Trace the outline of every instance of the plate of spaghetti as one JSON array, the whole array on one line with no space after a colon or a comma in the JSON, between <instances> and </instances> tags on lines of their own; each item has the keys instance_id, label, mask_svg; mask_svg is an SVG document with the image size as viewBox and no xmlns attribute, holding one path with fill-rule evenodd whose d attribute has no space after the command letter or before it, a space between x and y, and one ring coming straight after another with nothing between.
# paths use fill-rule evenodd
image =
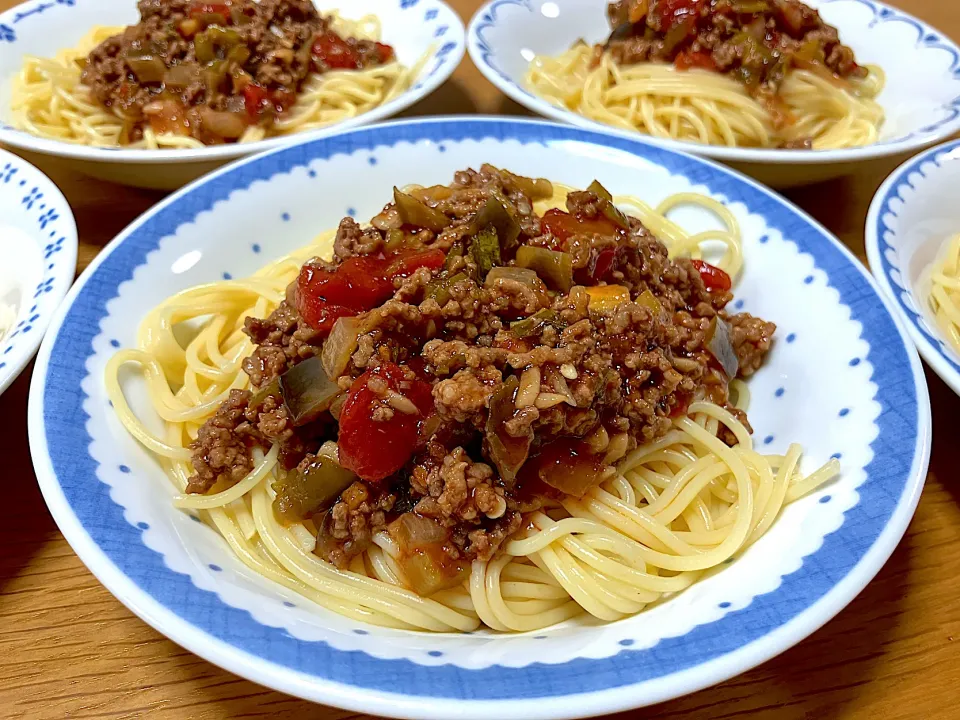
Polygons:
<instances>
[{"instance_id":1,"label":"plate of spaghetti","mask_svg":"<svg viewBox=\"0 0 960 720\"><path fill-rule=\"evenodd\" d=\"M58 305L62 301L75 277L78 239L75 221L69 204L54 183L39 170L18 156L0 149L0 292L0 393L6 390L33 358Z\"/></svg>"},{"instance_id":2,"label":"plate of spaghetti","mask_svg":"<svg viewBox=\"0 0 960 720\"><path fill-rule=\"evenodd\" d=\"M897 169L877 192L869 213L866 232L866 248L871 269L882 288L893 298L923 358L955 392L960 393L960 238L960 221L950 190L960 178L960 169L956 161L960 143L950 142L932 149L912 159Z\"/></svg>"},{"instance_id":3,"label":"plate of spaghetti","mask_svg":"<svg viewBox=\"0 0 960 720\"><path fill-rule=\"evenodd\" d=\"M488 78L515 99L538 113L580 125L648 135L666 144L740 165L772 184L785 185L839 174L847 163L909 151L937 142L960 127L958 115L960 51L953 43L908 15L870 0L668 0L620 0L608 4L605 12L591 4L534 0L492 0L475 15L468 33L470 55ZM895 55L898 63L884 62Z\"/></svg>"},{"instance_id":4,"label":"plate of spaghetti","mask_svg":"<svg viewBox=\"0 0 960 720\"><path fill-rule=\"evenodd\" d=\"M0 39L5 48L0 66L0 140L21 148L68 157L87 172L129 184L167 188L176 187L218 164L289 141L291 135L366 124L399 112L432 92L452 73L463 53L463 29L457 15L439 0L333 3L308 0L225 0L221 2L139 0L81 1L77 2L28 2L0 15Z\"/></svg>"},{"instance_id":5,"label":"plate of spaghetti","mask_svg":"<svg viewBox=\"0 0 960 720\"><path fill-rule=\"evenodd\" d=\"M220 170L165 200L116 239L79 281L40 354L30 401L30 444L46 501L84 563L134 612L185 647L239 674L301 697L375 714L415 718L570 717L617 711L693 691L769 659L829 620L871 579L899 541L918 499L929 455L929 403L919 360L869 275L824 229L771 192L729 170L638 140L537 121L457 118L394 123L298 143Z\"/></svg>"}]
</instances>

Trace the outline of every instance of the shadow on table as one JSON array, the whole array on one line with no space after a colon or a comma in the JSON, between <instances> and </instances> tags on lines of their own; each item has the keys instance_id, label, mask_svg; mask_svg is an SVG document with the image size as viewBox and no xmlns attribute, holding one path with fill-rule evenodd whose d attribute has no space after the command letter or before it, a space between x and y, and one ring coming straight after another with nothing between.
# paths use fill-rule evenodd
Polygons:
<instances>
[{"instance_id":1,"label":"shadow on table","mask_svg":"<svg viewBox=\"0 0 960 720\"><path fill-rule=\"evenodd\" d=\"M499 115L520 116L532 118L537 118L541 116L532 111L505 95L500 97L495 113ZM546 121L555 122L548 118L540 118Z\"/></svg>"},{"instance_id":2,"label":"shadow on table","mask_svg":"<svg viewBox=\"0 0 960 720\"><path fill-rule=\"evenodd\" d=\"M397 119L408 119L421 116L440 115L466 115L478 113L478 108L472 96L459 79L451 79L442 85L429 95L397 115Z\"/></svg>"},{"instance_id":3,"label":"shadow on table","mask_svg":"<svg viewBox=\"0 0 960 720\"><path fill-rule=\"evenodd\" d=\"M486 108L482 111L463 82L458 79L452 79L444 84L433 93L396 116L403 119L434 115L465 115L485 114ZM537 115L518 103L505 96L500 96L492 110L493 115L537 117Z\"/></svg>"},{"instance_id":4,"label":"shadow on table","mask_svg":"<svg viewBox=\"0 0 960 720\"><path fill-rule=\"evenodd\" d=\"M926 374L931 401L932 414L933 439L930 471L937 477L941 485L959 507L960 505L960 473L957 469L954 449L956 441L956 418L960 408L960 398L930 369L925 365Z\"/></svg>"},{"instance_id":5,"label":"shadow on table","mask_svg":"<svg viewBox=\"0 0 960 720\"><path fill-rule=\"evenodd\" d=\"M4 432L5 498L0 507L0 605L3 595L22 570L30 564L31 560L58 531L44 503L33 472L27 436L27 398L33 365L31 364L0 398L0 410L4 417Z\"/></svg>"}]
</instances>

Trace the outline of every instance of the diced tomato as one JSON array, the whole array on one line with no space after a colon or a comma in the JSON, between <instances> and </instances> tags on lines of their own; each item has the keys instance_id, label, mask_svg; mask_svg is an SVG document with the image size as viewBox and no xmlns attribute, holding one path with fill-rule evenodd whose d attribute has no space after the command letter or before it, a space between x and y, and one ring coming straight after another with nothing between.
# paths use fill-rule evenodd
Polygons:
<instances>
[{"instance_id":1,"label":"diced tomato","mask_svg":"<svg viewBox=\"0 0 960 720\"><path fill-rule=\"evenodd\" d=\"M310 326L322 332L329 332L337 318L355 315L376 305L383 292L382 284L374 277L366 273L363 268L345 262L335 272L308 265L302 267L298 280L297 304L300 314Z\"/></svg>"},{"instance_id":2,"label":"diced tomato","mask_svg":"<svg viewBox=\"0 0 960 720\"><path fill-rule=\"evenodd\" d=\"M591 258L587 267L580 269L576 272L575 279L578 284L589 286L598 284L611 269L616 258L617 248L613 247L607 247L591 254Z\"/></svg>"},{"instance_id":3,"label":"diced tomato","mask_svg":"<svg viewBox=\"0 0 960 720\"><path fill-rule=\"evenodd\" d=\"M389 277L407 277L420 268L438 269L443 267L446 259L445 253L437 248L427 250L401 252L388 258L387 271Z\"/></svg>"},{"instance_id":4,"label":"diced tomato","mask_svg":"<svg viewBox=\"0 0 960 720\"><path fill-rule=\"evenodd\" d=\"M312 53L329 68L344 69L358 69L360 65L360 56L357 50L346 41L334 32L328 31L319 35L313 44Z\"/></svg>"},{"instance_id":5,"label":"diced tomato","mask_svg":"<svg viewBox=\"0 0 960 720\"><path fill-rule=\"evenodd\" d=\"M659 21L661 30L667 30L671 27L688 21L698 14L705 0L656 0L651 12Z\"/></svg>"},{"instance_id":6,"label":"diced tomato","mask_svg":"<svg viewBox=\"0 0 960 720\"><path fill-rule=\"evenodd\" d=\"M368 371L355 380L349 391L339 417L339 464L355 473L363 480L372 481L382 480L401 469L411 458L420 440L420 424L435 413L430 384L418 379L408 380L402 368L392 363L383 363L376 369ZM383 405L381 398L369 388L368 381L375 377L384 380L390 391L397 393L413 403L418 411L417 415L394 409L392 417L385 420L374 420L374 410Z\"/></svg>"},{"instance_id":7,"label":"diced tomato","mask_svg":"<svg viewBox=\"0 0 960 720\"><path fill-rule=\"evenodd\" d=\"M729 275L723 270L701 260L693 259L692 263L699 273L708 291L713 292L718 291L725 292L730 290L732 286L732 281Z\"/></svg>"},{"instance_id":8,"label":"diced tomato","mask_svg":"<svg viewBox=\"0 0 960 720\"><path fill-rule=\"evenodd\" d=\"M394 49L389 45L378 42L375 45L378 60L382 65L392 60L395 56Z\"/></svg>"},{"instance_id":9,"label":"diced tomato","mask_svg":"<svg viewBox=\"0 0 960 720\"><path fill-rule=\"evenodd\" d=\"M299 313L310 326L322 333L327 334L332 330L336 320L342 317L351 317L359 314L359 310L331 303L319 297L309 295L299 294L297 308Z\"/></svg>"},{"instance_id":10,"label":"diced tomato","mask_svg":"<svg viewBox=\"0 0 960 720\"><path fill-rule=\"evenodd\" d=\"M291 91L274 90L270 92L270 97L277 112L282 114L296 102L296 93Z\"/></svg>"},{"instance_id":11,"label":"diced tomato","mask_svg":"<svg viewBox=\"0 0 960 720\"><path fill-rule=\"evenodd\" d=\"M254 82L250 82L243 87L243 93L246 112L254 120L260 117L264 112L273 111L280 115L296 101L296 94L292 92L279 90L269 90Z\"/></svg>"},{"instance_id":12,"label":"diced tomato","mask_svg":"<svg viewBox=\"0 0 960 720\"><path fill-rule=\"evenodd\" d=\"M394 291L393 279L407 277L420 268L440 269L446 260L443 251L437 249L402 251L385 255L352 257L345 260L334 270L330 271L306 264L301 270L298 281L298 310L308 324L321 332L329 332L337 318L354 315L378 306L391 297Z\"/></svg>"},{"instance_id":13,"label":"diced tomato","mask_svg":"<svg viewBox=\"0 0 960 720\"><path fill-rule=\"evenodd\" d=\"M190 6L189 15L195 18L203 15L212 14L218 14L228 18L230 17L230 5L223 3L213 3L195 2Z\"/></svg>"},{"instance_id":14,"label":"diced tomato","mask_svg":"<svg viewBox=\"0 0 960 720\"><path fill-rule=\"evenodd\" d=\"M702 50L698 51L685 50L679 53L674 61L676 67L680 70L687 70L693 68L699 68L711 70L716 70L717 66L714 62L710 53Z\"/></svg>"},{"instance_id":15,"label":"diced tomato","mask_svg":"<svg viewBox=\"0 0 960 720\"><path fill-rule=\"evenodd\" d=\"M258 84L254 83L250 83L243 88L243 93L246 111L251 118L257 118L270 104L269 95L267 90Z\"/></svg>"},{"instance_id":16,"label":"diced tomato","mask_svg":"<svg viewBox=\"0 0 960 720\"><path fill-rule=\"evenodd\" d=\"M549 209L542 218L542 225L561 241L565 242L571 237L578 234L597 234L603 236L616 236L618 227L610 220L605 217L600 217L593 219L576 217L558 209Z\"/></svg>"}]
</instances>

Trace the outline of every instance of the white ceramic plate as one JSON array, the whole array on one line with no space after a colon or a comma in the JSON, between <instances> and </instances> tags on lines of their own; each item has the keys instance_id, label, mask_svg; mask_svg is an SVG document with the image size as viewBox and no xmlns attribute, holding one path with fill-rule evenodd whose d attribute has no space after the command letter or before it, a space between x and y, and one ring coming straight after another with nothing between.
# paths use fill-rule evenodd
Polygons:
<instances>
[{"instance_id":1,"label":"white ceramic plate","mask_svg":"<svg viewBox=\"0 0 960 720\"><path fill-rule=\"evenodd\" d=\"M51 57L60 50L74 46L94 25L129 25L138 22L137 0L30 0L0 15L0 141L25 150L62 157L73 168L100 178L134 186L173 190L228 161L293 142L290 136L263 140L255 143L213 146L199 149L131 150L90 147L41 138L14 129L4 122L9 117L11 80L21 69L24 55ZM464 55L464 26L455 12L441 0L314 0L319 10L339 10L344 17L355 18L374 13L382 20L383 40L395 48L399 61L410 67L426 56L421 72L408 90L387 103L334 126L304 133L311 138L389 118L430 94L449 77Z\"/></svg>"},{"instance_id":2,"label":"white ceramic plate","mask_svg":"<svg viewBox=\"0 0 960 720\"><path fill-rule=\"evenodd\" d=\"M960 231L960 205L957 201L957 189L960 185L960 141L953 141L932 149L910 160L895 171L877 192L868 215L865 238L869 264L880 286L893 300L923 358L956 393L960 394L960 357L938 327L927 303L928 292L923 286L923 275L935 260L944 244Z\"/></svg>"},{"instance_id":3,"label":"white ceramic plate","mask_svg":"<svg viewBox=\"0 0 960 720\"><path fill-rule=\"evenodd\" d=\"M912 152L944 139L960 129L960 49L949 38L902 11L871 0L805 0L820 11L825 21L838 27L841 39L855 50L860 63L880 65L886 74L886 86L878 99L887 114L880 143L860 148L809 152L768 149L730 148L656 139L657 144L725 161L776 187L826 179L844 174L863 161ZM580 37L592 43L601 42L609 35L604 3L575 0L490 0L474 16L467 31L469 55L484 75L511 98L542 115L584 127L632 135L627 131L612 128L544 100L527 89L522 80L534 55L556 55L568 49Z\"/></svg>"},{"instance_id":4,"label":"white ceramic plate","mask_svg":"<svg viewBox=\"0 0 960 720\"><path fill-rule=\"evenodd\" d=\"M639 141L541 122L462 118L392 123L302 143L222 169L165 200L110 244L81 278L40 353L30 399L29 431L34 461L46 500L66 537L90 569L133 611L183 646L240 675L295 695L372 714L419 718L557 718L592 715L652 703L702 688L754 666L797 642L831 618L873 577L898 542L914 510L929 461L930 405L918 357L865 269L823 228L770 191L721 167ZM379 629L336 616L248 572L213 531L171 506L172 488L153 458L128 437L109 406L101 376L110 354L135 342L136 327L148 308L182 288L221 278L242 276L337 224L345 213L366 219L380 210L394 185L448 183L456 170L487 162L581 187L598 177L613 193L632 192L652 202L678 191L706 192L728 205L743 227L746 264L735 304L779 323L779 338L766 366L751 380L751 419L761 448L782 452L792 440L804 444L808 469L835 455L844 467L841 479L787 508L768 535L720 572L646 613L611 625L574 621L536 633L502 636L485 633L435 635ZM133 376L124 382L137 410L152 423L142 386ZM689 211L675 218L692 229L705 229L714 219Z\"/></svg>"},{"instance_id":5,"label":"white ceramic plate","mask_svg":"<svg viewBox=\"0 0 960 720\"><path fill-rule=\"evenodd\" d=\"M0 329L0 394L10 385L34 356L57 307L69 289L75 275L77 254L77 230L71 208L55 184L36 168L14 154L0 150L0 303L14 316L6 333Z\"/></svg>"}]
</instances>

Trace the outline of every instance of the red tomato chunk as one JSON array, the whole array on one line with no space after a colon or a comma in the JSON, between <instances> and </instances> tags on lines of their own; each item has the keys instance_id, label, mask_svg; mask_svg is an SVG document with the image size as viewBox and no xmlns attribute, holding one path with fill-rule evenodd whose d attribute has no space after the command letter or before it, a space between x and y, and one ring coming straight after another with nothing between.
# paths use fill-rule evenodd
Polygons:
<instances>
[{"instance_id":1,"label":"red tomato chunk","mask_svg":"<svg viewBox=\"0 0 960 720\"><path fill-rule=\"evenodd\" d=\"M717 67L712 58L711 53L704 51L684 51L678 54L674 62L676 67L680 70L686 70L694 68L706 69L716 71Z\"/></svg>"},{"instance_id":2,"label":"red tomato chunk","mask_svg":"<svg viewBox=\"0 0 960 720\"><path fill-rule=\"evenodd\" d=\"M701 260L695 260L691 261L699 273L708 291L713 292L719 291L724 292L729 291L733 285L730 276L723 270Z\"/></svg>"},{"instance_id":3,"label":"red tomato chunk","mask_svg":"<svg viewBox=\"0 0 960 720\"><path fill-rule=\"evenodd\" d=\"M418 379L407 379L403 368L392 363L383 363L377 369L366 372L354 381L340 414L338 443L340 464L364 480L373 481L381 480L400 470L411 458L419 443L421 423L433 414L434 408L430 384ZM418 412L414 414L391 408L370 386L370 381L375 378L381 380L390 391L415 404ZM385 419L376 416L383 407L392 410L392 415Z\"/></svg>"},{"instance_id":4,"label":"red tomato chunk","mask_svg":"<svg viewBox=\"0 0 960 720\"><path fill-rule=\"evenodd\" d=\"M321 332L329 332L337 318L354 315L379 306L393 295L394 290L393 279L407 277L421 267L437 269L443 266L445 259L443 251L437 249L405 251L385 255L352 257L345 260L332 271L305 264L298 279L298 310L307 323Z\"/></svg>"},{"instance_id":5,"label":"red tomato chunk","mask_svg":"<svg viewBox=\"0 0 960 720\"><path fill-rule=\"evenodd\" d=\"M381 64L387 63L393 59L395 54L393 48L389 45L378 42L377 41L375 44L378 59Z\"/></svg>"},{"instance_id":6,"label":"red tomato chunk","mask_svg":"<svg viewBox=\"0 0 960 720\"><path fill-rule=\"evenodd\" d=\"M342 69L356 69L361 67L360 56L356 49L335 33L329 31L318 36L313 45L312 53L329 68Z\"/></svg>"},{"instance_id":7,"label":"red tomato chunk","mask_svg":"<svg viewBox=\"0 0 960 720\"><path fill-rule=\"evenodd\" d=\"M611 221L605 217L592 219L577 217L557 209L550 209L544 215L542 221L543 226L560 241L565 242L574 235L584 235L597 234L603 236L616 236L618 227Z\"/></svg>"}]
</instances>

